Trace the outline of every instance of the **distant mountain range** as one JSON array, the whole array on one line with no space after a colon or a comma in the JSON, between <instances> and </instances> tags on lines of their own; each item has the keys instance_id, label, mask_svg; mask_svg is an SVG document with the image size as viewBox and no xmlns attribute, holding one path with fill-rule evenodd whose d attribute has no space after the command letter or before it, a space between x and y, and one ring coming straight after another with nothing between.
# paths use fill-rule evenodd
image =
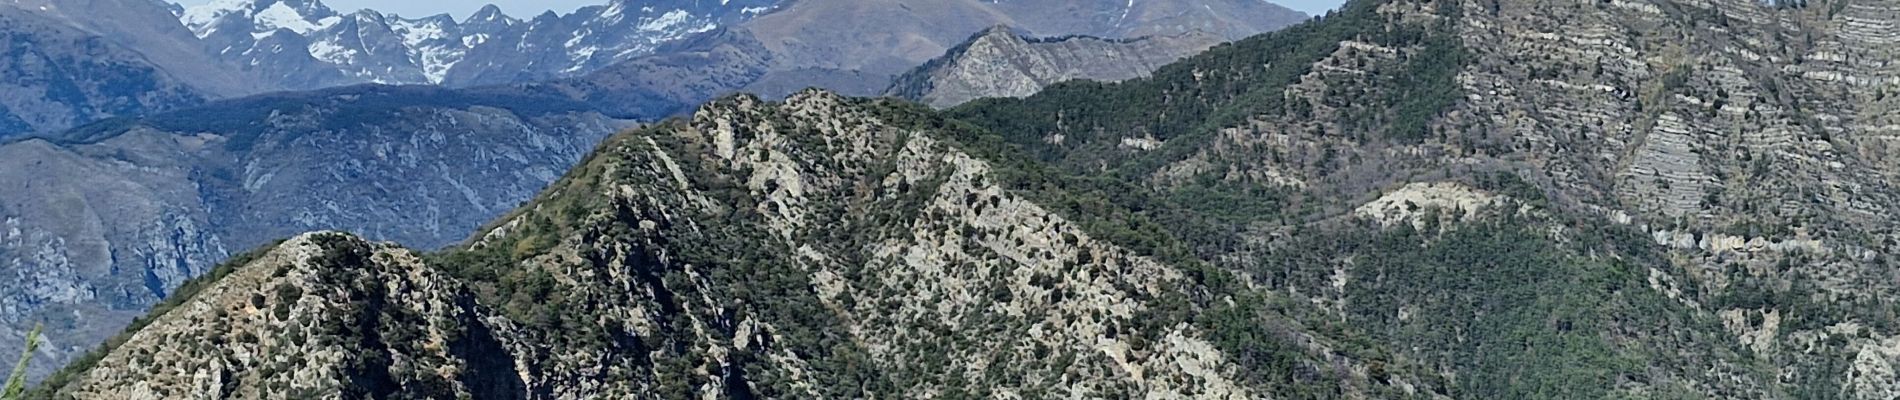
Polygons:
<instances>
[{"instance_id":1,"label":"distant mountain range","mask_svg":"<svg viewBox=\"0 0 1900 400\"><path fill-rule=\"evenodd\" d=\"M360 84L427 84L466 87L578 77L613 64L654 53L666 44L772 12L782 0L733 0L718 2L682 0L618 0L564 14L549 12L527 20L510 17L491 5L458 22L446 14L414 19L367 10L344 14L316 0L221 0L188 8L155 0L9 0L0 4L9 45L12 68L0 71L0 109L0 137L33 132L50 132L105 118L138 115L198 105L208 100L279 91L309 90ZM76 66L81 68L51 68L47 65Z\"/></svg>"},{"instance_id":2,"label":"distant mountain range","mask_svg":"<svg viewBox=\"0 0 1900 400\"><path fill-rule=\"evenodd\" d=\"M115 45L85 31L44 15L0 5L0 75L8 79L0 79L0 133L55 129L117 115L133 115L162 110L181 104L192 104L203 101L207 94L169 75L131 48Z\"/></svg>"},{"instance_id":3,"label":"distant mountain range","mask_svg":"<svg viewBox=\"0 0 1900 400\"><path fill-rule=\"evenodd\" d=\"M182 23L203 40L219 59L261 73L290 89L308 89L359 83L473 85L520 82L577 76L614 63L651 53L662 44L771 12L781 0L698 1L684 0L614 0L605 5L586 7L562 16L551 11L527 20L512 18L490 4L460 22L445 14L413 19L366 9L347 14L337 12L317 0L222 0L175 10Z\"/></svg>"}]
</instances>

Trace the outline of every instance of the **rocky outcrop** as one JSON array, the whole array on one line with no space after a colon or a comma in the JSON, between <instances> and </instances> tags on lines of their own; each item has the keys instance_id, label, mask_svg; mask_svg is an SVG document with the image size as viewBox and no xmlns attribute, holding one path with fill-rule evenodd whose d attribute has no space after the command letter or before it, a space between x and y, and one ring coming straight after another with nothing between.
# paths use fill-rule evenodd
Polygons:
<instances>
[{"instance_id":1,"label":"rocky outcrop","mask_svg":"<svg viewBox=\"0 0 1900 400\"><path fill-rule=\"evenodd\" d=\"M367 243L342 233L313 233L290 239L244 265L152 321L96 362L99 367L74 382L65 393L77 398L116 399L147 398L264 398L306 396L319 393L426 398L521 398L526 394L511 351L522 344L504 342L499 338L513 338L511 326L488 321L471 292L443 273L428 269L417 254L388 245Z\"/></svg>"},{"instance_id":2,"label":"rocky outcrop","mask_svg":"<svg viewBox=\"0 0 1900 400\"><path fill-rule=\"evenodd\" d=\"M1022 97L1034 94L1046 86L1060 82L1079 79L1112 82L1146 76L1154 70L1223 42L1222 37L1195 32L1169 36L1113 40L1082 36L1043 39L1023 37L1001 26L984 31L940 57L897 78L885 95L918 101L941 109L985 97Z\"/></svg>"}]
</instances>

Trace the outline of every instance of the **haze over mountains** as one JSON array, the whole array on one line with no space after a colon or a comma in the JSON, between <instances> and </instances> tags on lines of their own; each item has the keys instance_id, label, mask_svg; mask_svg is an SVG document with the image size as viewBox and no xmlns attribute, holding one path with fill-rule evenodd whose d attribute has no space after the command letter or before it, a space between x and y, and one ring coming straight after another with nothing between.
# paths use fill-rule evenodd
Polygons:
<instances>
[{"instance_id":1,"label":"haze over mountains","mask_svg":"<svg viewBox=\"0 0 1900 400\"><path fill-rule=\"evenodd\" d=\"M439 18L407 19L368 12L342 15L313 2L221 2L195 9L172 9L155 22L168 41L209 43L199 72L132 57L159 76L241 79L250 91L412 78L444 84L421 87L355 86L217 100L242 94L177 78L189 99L125 112L107 111L64 122L72 125L117 114L135 116L98 122L1 145L0 220L6 223L0 266L17 273L0 284L0 317L7 321L0 352L13 350L32 323L46 320L52 341L42 348L33 376L40 376L116 331L191 277L200 275L231 254L304 231L336 229L426 249L448 245L536 193L614 131L690 111L702 102L737 91L762 91L774 98L808 86L823 86L854 93L879 93L897 76L989 27L1007 23L1038 35L1115 35L1202 31L1233 39L1303 20L1303 16L1260 2L1182 0L1196 8L1159 2L1067 1L1044 8L976 2L894 2L873 7L841 0L806 0L784 9L742 2L623 2L519 21L486 10L460 22ZM126 49L125 40L67 21L97 42ZM547 81L454 88L444 86L564 77ZM823 11L851 20L909 22L830 24ZM40 12L98 6L63 0ZM1238 14L1174 13L1170 10L1229 10ZM881 39L817 44L856 37Z\"/></svg>"}]
</instances>

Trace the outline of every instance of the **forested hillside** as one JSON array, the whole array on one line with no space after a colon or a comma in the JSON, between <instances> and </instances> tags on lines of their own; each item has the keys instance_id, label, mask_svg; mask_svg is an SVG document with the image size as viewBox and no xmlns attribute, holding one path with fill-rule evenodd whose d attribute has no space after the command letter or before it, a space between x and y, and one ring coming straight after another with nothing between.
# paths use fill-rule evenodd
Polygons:
<instances>
[{"instance_id":1,"label":"forested hillside","mask_svg":"<svg viewBox=\"0 0 1900 400\"><path fill-rule=\"evenodd\" d=\"M1217 48L1137 81L1061 84L1025 100L987 100L950 110L1029 156L1118 186L1081 190L1101 195L1075 204L1120 204L1186 242L1194 255L1246 273L1254 282L1328 309L1401 351L1459 377L1460 397L1539 397L1882 398L1893 393L1895 315L1891 220L1893 172L1886 140L1893 102L1883 95L1897 75L1878 61L1894 55L1896 4L1861 1L1767 5L1746 2L1367 2L1354 2L1323 21Z\"/></svg>"}]
</instances>

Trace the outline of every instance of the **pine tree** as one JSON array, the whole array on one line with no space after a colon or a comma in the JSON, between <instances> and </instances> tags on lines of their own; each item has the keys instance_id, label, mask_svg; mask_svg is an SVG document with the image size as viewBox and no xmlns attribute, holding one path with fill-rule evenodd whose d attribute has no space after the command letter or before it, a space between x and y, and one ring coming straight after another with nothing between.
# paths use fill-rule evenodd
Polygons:
<instances>
[{"instance_id":1,"label":"pine tree","mask_svg":"<svg viewBox=\"0 0 1900 400\"><path fill-rule=\"evenodd\" d=\"M7 400L20 399L26 390L26 373L31 359L39 344L39 337L42 329L41 325L36 324L34 329L27 335L27 344L16 366L7 381L3 393L0 393L0 399Z\"/></svg>"}]
</instances>

